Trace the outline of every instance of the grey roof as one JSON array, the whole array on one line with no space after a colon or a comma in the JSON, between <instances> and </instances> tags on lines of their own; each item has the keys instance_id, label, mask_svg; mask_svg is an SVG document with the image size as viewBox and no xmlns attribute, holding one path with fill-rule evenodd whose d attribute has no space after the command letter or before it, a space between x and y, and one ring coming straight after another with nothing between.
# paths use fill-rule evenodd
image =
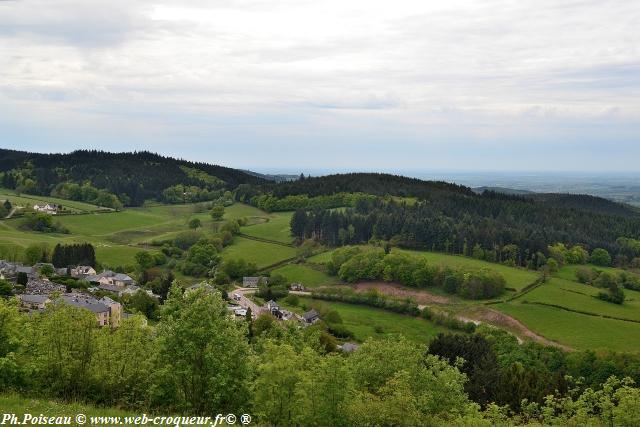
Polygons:
<instances>
[{"instance_id":1,"label":"grey roof","mask_svg":"<svg viewBox=\"0 0 640 427\"><path fill-rule=\"evenodd\" d=\"M123 290L121 287L116 285L101 284L97 287L100 289L105 290L111 292L117 293Z\"/></svg>"},{"instance_id":2,"label":"grey roof","mask_svg":"<svg viewBox=\"0 0 640 427\"><path fill-rule=\"evenodd\" d=\"M304 313L302 316L305 321L311 321L317 318L319 318L319 313L314 309Z\"/></svg>"},{"instance_id":3,"label":"grey roof","mask_svg":"<svg viewBox=\"0 0 640 427\"><path fill-rule=\"evenodd\" d=\"M16 269L17 272L20 273L32 274L35 273L35 269L34 267L26 266L17 266Z\"/></svg>"},{"instance_id":4,"label":"grey roof","mask_svg":"<svg viewBox=\"0 0 640 427\"><path fill-rule=\"evenodd\" d=\"M50 298L46 295L23 294L19 297L21 301L29 303L41 304L46 302L46 301Z\"/></svg>"},{"instance_id":5,"label":"grey roof","mask_svg":"<svg viewBox=\"0 0 640 427\"><path fill-rule=\"evenodd\" d=\"M87 309L95 313L99 313L108 312L109 308L104 304L94 298L76 295L70 296L64 296L60 299L66 303L70 305L75 307Z\"/></svg>"},{"instance_id":6,"label":"grey roof","mask_svg":"<svg viewBox=\"0 0 640 427\"><path fill-rule=\"evenodd\" d=\"M113 276L114 281L115 280L122 281L133 281L133 279L129 276L125 274L121 273L118 273Z\"/></svg>"}]
</instances>

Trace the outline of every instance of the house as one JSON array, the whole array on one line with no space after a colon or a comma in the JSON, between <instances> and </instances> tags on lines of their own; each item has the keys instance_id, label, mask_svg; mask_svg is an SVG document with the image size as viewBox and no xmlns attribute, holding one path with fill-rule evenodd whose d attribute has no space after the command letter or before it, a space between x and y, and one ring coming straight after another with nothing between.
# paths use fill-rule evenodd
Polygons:
<instances>
[{"instance_id":1,"label":"house","mask_svg":"<svg viewBox=\"0 0 640 427\"><path fill-rule=\"evenodd\" d=\"M274 316L281 319L281 315L280 308L276 302L272 300L271 300L266 303L266 310L272 314Z\"/></svg>"},{"instance_id":2,"label":"house","mask_svg":"<svg viewBox=\"0 0 640 427\"><path fill-rule=\"evenodd\" d=\"M48 214L55 215L57 214L60 207L59 205L50 203L47 203L43 205L36 204L33 206L33 210L37 212L47 213Z\"/></svg>"},{"instance_id":3,"label":"house","mask_svg":"<svg viewBox=\"0 0 640 427\"><path fill-rule=\"evenodd\" d=\"M320 316L318 312L314 309L304 313L302 316L303 321L308 324L312 324L316 322L320 319Z\"/></svg>"},{"instance_id":4,"label":"house","mask_svg":"<svg viewBox=\"0 0 640 427\"><path fill-rule=\"evenodd\" d=\"M108 285L123 287L136 284L135 280L134 280L129 276L125 274L121 273L116 273L110 270L106 270L101 273L96 275L89 275L85 276L85 280L101 284Z\"/></svg>"},{"instance_id":5,"label":"house","mask_svg":"<svg viewBox=\"0 0 640 427\"><path fill-rule=\"evenodd\" d=\"M58 300L71 306L88 310L94 313L97 321L100 326L105 326L110 325L116 328L119 324L121 319L122 308L120 304L108 298L104 298L99 300L93 297L80 294L67 294L69 295L64 295Z\"/></svg>"},{"instance_id":6,"label":"house","mask_svg":"<svg viewBox=\"0 0 640 427\"><path fill-rule=\"evenodd\" d=\"M121 321L122 317L122 305L108 297L105 296L98 301L105 305L109 308L109 322L112 327L118 327Z\"/></svg>"},{"instance_id":7,"label":"house","mask_svg":"<svg viewBox=\"0 0 640 427\"><path fill-rule=\"evenodd\" d=\"M257 288L258 287L260 283L267 284L268 282L268 278L266 277L243 277L243 287L253 288Z\"/></svg>"},{"instance_id":8,"label":"house","mask_svg":"<svg viewBox=\"0 0 640 427\"><path fill-rule=\"evenodd\" d=\"M21 294L23 295L17 295L20 301L22 306L31 310L44 310L47 304L51 302L51 301L47 295Z\"/></svg>"},{"instance_id":9,"label":"house","mask_svg":"<svg viewBox=\"0 0 640 427\"><path fill-rule=\"evenodd\" d=\"M245 308L239 307L233 310L235 315L238 316L245 316L247 315L247 311Z\"/></svg>"},{"instance_id":10,"label":"house","mask_svg":"<svg viewBox=\"0 0 640 427\"><path fill-rule=\"evenodd\" d=\"M75 267L70 269L70 273L71 277L72 277L80 279L84 279L89 276L94 276L96 275L96 271L93 267L89 266L77 266Z\"/></svg>"},{"instance_id":11,"label":"house","mask_svg":"<svg viewBox=\"0 0 640 427\"><path fill-rule=\"evenodd\" d=\"M290 286L290 290L295 291L305 291L305 287L300 283L292 283Z\"/></svg>"},{"instance_id":12,"label":"house","mask_svg":"<svg viewBox=\"0 0 640 427\"><path fill-rule=\"evenodd\" d=\"M17 265L15 270L16 276L22 273L26 275L28 279L34 279L38 277L38 271L35 267L29 266Z\"/></svg>"}]
</instances>

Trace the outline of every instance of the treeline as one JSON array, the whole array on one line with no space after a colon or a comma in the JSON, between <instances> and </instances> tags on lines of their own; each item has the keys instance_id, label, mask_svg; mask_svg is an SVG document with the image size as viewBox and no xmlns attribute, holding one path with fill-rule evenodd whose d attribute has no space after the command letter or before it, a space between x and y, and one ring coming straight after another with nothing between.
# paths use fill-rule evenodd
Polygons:
<instances>
[{"instance_id":1,"label":"treeline","mask_svg":"<svg viewBox=\"0 0 640 427\"><path fill-rule=\"evenodd\" d=\"M448 266L432 266L422 257L399 253L387 253L378 249L364 249L360 247L347 246L333 251L331 260L328 264L328 273L336 275L346 282L352 283L365 280L381 280L389 282L395 282L412 287L440 287L449 293L456 294L469 299L483 299L496 297L504 292L506 283L504 277L495 271L487 270L454 269Z\"/></svg>"},{"instance_id":2,"label":"treeline","mask_svg":"<svg viewBox=\"0 0 640 427\"><path fill-rule=\"evenodd\" d=\"M300 209L308 210L321 209L330 209L340 207L354 207L359 200L374 200L375 196L359 193L338 193L334 194L311 197L307 195L292 195L279 198L270 194L255 195L247 201L252 205L268 212L285 211L290 211Z\"/></svg>"},{"instance_id":3,"label":"treeline","mask_svg":"<svg viewBox=\"0 0 640 427\"><path fill-rule=\"evenodd\" d=\"M174 159L147 152L117 153L89 150L81 150L66 154L42 154L0 149L0 183L5 187L28 193L46 196L51 195L58 185L67 183L81 185L88 183L93 187L107 192L115 196L126 205L139 206L149 199L160 200L163 190L176 185L194 186L210 190L225 188L232 189L243 183L259 186L267 182L262 179L239 170L201 163L197 163Z\"/></svg>"},{"instance_id":4,"label":"treeline","mask_svg":"<svg viewBox=\"0 0 640 427\"><path fill-rule=\"evenodd\" d=\"M83 243L81 244L57 244L54 248L53 252L51 256L51 261L54 266L58 268L81 265L95 267L96 265L96 259L95 250L92 244L88 243Z\"/></svg>"},{"instance_id":5,"label":"treeline","mask_svg":"<svg viewBox=\"0 0 640 427\"><path fill-rule=\"evenodd\" d=\"M587 248L600 248L615 256L614 260L618 265L631 263L630 254L635 251L631 245L621 246L619 236L627 236L626 243L640 235L640 216L634 213L626 215L595 213L529 201L513 196L490 197L486 196L461 196L449 192L447 197L432 197L427 200L411 204L382 199L370 200L359 200L354 208L341 211L330 210L296 211L291 220L292 235L299 240L313 239L331 246L365 243L371 240L386 241L401 247L439 251L477 257L491 261L536 268L540 263L537 258L541 254L548 257L548 246L560 241L569 245L581 245Z\"/></svg>"},{"instance_id":6,"label":"treeline","mask_svg":"<svg viewBox=\"0 0 640 427\"><path fill-rule=\"evenodd\" d=\"M250 413L257 424L276 426L471 426L543 424L554 425L637 425L640 421L637 406L640 390L632 385L632 378L618 380L629 373L637 377L637 356L612 354L599 357L592 352L563 354L559 350L531 344L519 345L515 338L499 330L480 328L480 335L440 335L428 346L397 337L367 341L351 354L341 355L326 347L319 327L298 328L294 323L277 323L269 316L261 316L250 324L232 319L220 294L203 289L183 292L174 286L159 314L157 326L149 326L139 317L124 320L118 329L99 328L92 312L59 304L51 304L41 315L25 316L19 312L17 302L0 301L0 389L45 398L87 402L161 414L204 415L219 413Z\"/></svg>"},{"instance_id":7,"label":"treeline","mask_svg":"<svg viewBox=\"0 0 640 427\"><path fill-rule=\"evenodd\" d=\"M84 202L118 210L122 209L124 203L128 203L129 201L124 195L122 201L115 195L105 190L99 189L93 186L88 181L81 184L70 182L64 182L55 186L50 195L59 198ZM38 191L34 188L30 188L18 187L17 190L27 193L34 194Z\"/></svg>"}]
</instances>

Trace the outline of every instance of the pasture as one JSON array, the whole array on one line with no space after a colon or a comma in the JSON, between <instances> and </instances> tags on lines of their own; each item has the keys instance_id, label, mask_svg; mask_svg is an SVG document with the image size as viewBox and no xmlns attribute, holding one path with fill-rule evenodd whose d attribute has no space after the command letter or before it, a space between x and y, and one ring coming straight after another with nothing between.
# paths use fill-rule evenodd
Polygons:
<instances>
[{"instance_id":1,"label":"pasture","mask_svg":"<svg viewBox=\"0 0 640 427\"><path fill-rule=\"evenodd\" d=\"M522 302L526 301L530 303L535 302L555 305L578 311L599 315L631 320L640 322L640 292L625 290L626 299L624 303L620 305L604 301L597 298L597 294L605 290L588 285L556 278L554 278L515 300L513 302Z\"/></svg>"},{"instance_id":2,"label":"pasture","mask_svg":"<svg viewBox=\"0 0 640 427\"><path fill-rule=\"evenodd\" d=\"M72 211L79 212L89 212L108 209L87 203L84 202L74 201L47 196L41 196L25 194L18 194L14 191L9 189L0 188L0 200L8 199L14 206L31 207L35 204L41 204L52 203L60 205L67 208Z\"/></svg>"},{"instance_id":3,"label":"pasture","mask_svg":"<svg viewBox=\"0 0 640 427\"><path fill-rule=\"evenodd\" d=\"M301 264L288 264L271 271L275 274L280 274L285 277L286 277L288 282L300 283L309 288L314 288L320 286L334 284L340 281L335 277L331 276L324 272L307 265Z\"/></svg>"},{"instance_id":4,"label":"pasture","mask_svg":"<svg viewBox=\"0 0 640 427\"><path fill-rule=\"evenodd\" d=\"M486 269L495 271L503 275L507 284L507 288L512 288L518 291L535 282L538 277L536 272L520 268L511 267L499 264L457 255L450 255L434 252L406 250L394 248L393 251L401 252L424 257L430 263L436 265L443 265L457 268L470 269Z\"/></svg>"},{"instance_id":5,"label":"pasture","mask_svg":"<svg viewBox=\"0 0 640 427\"><path fill-rule=\"evenodd\" d=\"M223 259L227 259L242 258L248 261L254 262L260 269L267 267L279 262L295 257L296 253L296 249L290 247L257 241L240 237L236 237L233 244L225 248L221 254Z\"/></svg>"},{"instance_id":6,"label":"pasture","mask_svg":"<svg viewBox=\"0 0 640 427\"><path fill-rule=\"evenodd\" d=\"M290 222L293 212L280 212L268 214L268 215L263 212L260 217L261 221L245 227L242 227L242 233L251 236L263 239L276 241L278 242L290 244L293 239L290 230Z\"/></svg>"},{"instance_id":7,"label":"pasture","mask_svg":"<svg viewBox=\"0 0 640 427\"><path fill-rule=\"evenodd\" d=\"M103 213L91 213L55 217L54 220L69 229L69 234L31 232L20 229L22 220L18 218L0 221L0 246L5 254L14 253L20 254L28 245L44 243L52 247L59 243L90 242L96 247L98 261L110 266L132 265L134 253L145 249L144 245L156 240L171 239L177 234L188 229L189 219L198 218L202 223L201 231L206 234L211 233L227 220L249 217L268 216L263 212L250 206L238 203L226 208L223 222L213 222L203 204L169 205L156 205L138 208L129 208L119 212ZM279 261L293 256L296 251L292 248L282 247L287 256L281 257L282 250L275 249L276 254L270 255L272 245L257 244L252 254L256 254L260 261L266 259ZM245 248L252 246L243 242Z\"/></svg>"},{"instance_id":8,"label":"pasture","mask_svg":"<svg viewBox=\"0 0 640 427\"><path fill-rule=\"evenodd\" d=\"M353 333L355 340L361 342L371 337L378 338L393 335L403 335L408 339L418 343L427 344L439 333L452 332L448 329L434 324L424 319L395 313L365 306L316 300L308 298L300 298L300 306L295 311L300 313L311 307L318 306L325 306L338 312L343 321L343 325Z\"/></svg>"},{"instance_id":9,"label":"pasture","mask_svg":"<svg viewBox=\"0 0 640 427\"><path fill-rule=\"evenodd\" d=\"M640 323L634 323L580 314L563 310L557 308L517 302L510 302L491 306L519 320L530 329L546 338L572 347L579 350L607 350L637 352L640 348Z\"/></svg>"}]
</instances>

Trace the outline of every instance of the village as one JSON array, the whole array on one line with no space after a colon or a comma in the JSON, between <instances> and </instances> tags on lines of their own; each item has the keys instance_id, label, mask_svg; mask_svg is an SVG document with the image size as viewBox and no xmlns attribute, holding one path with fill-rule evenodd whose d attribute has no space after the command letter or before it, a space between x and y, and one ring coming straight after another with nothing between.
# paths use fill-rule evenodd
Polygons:
<instances>
[{"instance_id":1,"label":"village","mask_svg":"<svg viewBox=\"0 0 640 427\"><path fill-rule=\"evenodd\" d=\"M161 299L151 291L138 286L137 282L127 274L105 270L99 274L92 266L78 266L66 268L55 268L51 263L40 263L30 266L26 266L20 263L0 260L0 278L13 284L13 291L19 300L24 311L28 313L41 312L50 304L64 303L79 308L88 310L95 314L99 326L119 327L121 320L134 314L125 312L122 305L113 298L144 292L155 299ZM258 305L251 297L258 289L259 284L268 282L269 277L243 277L242 286L236 288L230 296L228 308L231 315L238 319L245 319L249 314L254 321L260 315L267 314L280 321L296 321L302 326L312 325L320 320L320 314L314 309L298 314L283 308L274 300L269 300L263 305ZM85 289L71 289L48 278L49 272L61 277L69 277L87 282L89 286ZM184 292L191 292L202 288L209 292L217 290L205 281L186 288ZM302 284L293 282L290 286L290 293L301 295L310 295ZM112 297L103 294L112 293Z\"/></svg>"}]
</instances>

